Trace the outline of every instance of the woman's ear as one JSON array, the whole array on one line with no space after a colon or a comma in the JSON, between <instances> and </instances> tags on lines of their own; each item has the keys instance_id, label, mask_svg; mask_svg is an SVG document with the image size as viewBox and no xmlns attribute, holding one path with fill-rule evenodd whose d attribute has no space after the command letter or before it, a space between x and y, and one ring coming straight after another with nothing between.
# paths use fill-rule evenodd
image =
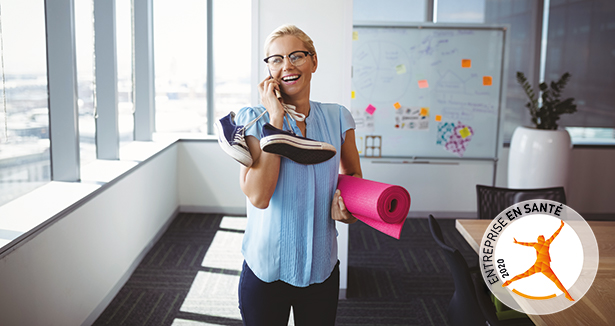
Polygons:
<instances>
[{"instance_id":1,"label":"woman's ear","mask_svg":"<svg viewBox=\"0 0 615 326\"><path fill-rule=\"evenodd\" d=\"M316 70L318 65L318 61L317 56L315 53L312 57L313 63L313 67L312 72L313 74Z\"/></svg>"}]
</instances>

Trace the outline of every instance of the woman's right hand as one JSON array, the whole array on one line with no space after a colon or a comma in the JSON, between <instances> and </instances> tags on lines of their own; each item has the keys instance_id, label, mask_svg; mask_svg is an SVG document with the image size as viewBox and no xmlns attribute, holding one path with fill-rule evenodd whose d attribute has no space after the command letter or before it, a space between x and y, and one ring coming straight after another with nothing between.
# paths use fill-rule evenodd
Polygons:
<instances>
[{"instance_id":1,"label":"woman's right hand","mask_svg":"<svg viewBox=\"0 0 615 326\"><path fill-rule=\"evenodd\" d=\"M267 110L270 118L270 122L273 126L277 128L282 129L283 122L283 118L285 113L284 108L282 104L275 94L275 90L279 91L280 87L279 82L273 78L268 77L259 84L259 91L261 98L261 102Z\"/></svg>"}]
</instances>

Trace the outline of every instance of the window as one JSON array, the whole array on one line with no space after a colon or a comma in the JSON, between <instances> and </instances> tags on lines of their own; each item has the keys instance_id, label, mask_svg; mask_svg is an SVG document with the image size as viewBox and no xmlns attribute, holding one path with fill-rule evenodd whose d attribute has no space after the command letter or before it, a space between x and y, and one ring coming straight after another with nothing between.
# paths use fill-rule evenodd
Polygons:
<instances>
[{"instance_id":1,"label":"window","mask_svg":"<svg viewBox=\"0 0 615 326\"><path fill-rule=\"evenodd\" d=\"M452 23L485 23L485 0L466 0L462 1L450 0L437 0L436 15L435 21L439 23L449 22Z\"/></svg>"},{"instance_id":2,"label":"window","mask_svg":"<svg viewBox=\"0 0 615 326\"><path fill-rule=\"evenodd\" d=\"M256 91L256 85L251 85L251 0L228 1L222 0L214 0L213 5L213 32L214 66L215 64L214 92L215 96L214 101L214 119L220 119L231 111L237 112L241 108L250 105L251 90Z\"/></svg>"},{"instance_id":3,"label":"window","mask_svg":"<svg viewBox=\"0 0 615 326\"><path fill-rule=\"evenodd\" d=\"M50 154L46 62L45 17L43 0L23 0L21 1L4 1L0 4L2 31L1 38L2 46L0 56L2 61L0 87L0 205L1 205L50 181Z\"/></svg>"},{"instance_id":4,"label":"window","mask_svg":"<svg viewBox=\"0 0 615 326\"><path fill-rule=\"evenodd\" d=\"M487 0L485 7L485 22L491 24L506 24L510 26L509 34L508 67L506 85L506 107L502 108L504 141L509 142L516 127L520 125L529 125L531 117L525 106L527 99L523 90L516 81L516 71L522 71L530 81L539 80L540 66L539 57L540 49L536 40L542 28L536 1L524 0Z\"/></svg>"},{"instance_id":5,"label":"window","mask_svg":"<svg viewBox=\"0 0 615 326\"><path fill-rule=\"evenodd\" d=\"M545 77L546 81L557 80L564 72L569 72L572 76L562 96L569 97L574 97L577 105L577 112L571 115L563 115L560 121L560 125L573 127L583 127L589 129L585 130L575 128L573 134L580 138L608 139L613 140L615 133L615 94L613 90L615 86L615 7L611 1L593 1L551 0L549 8L548 41L545 64Z\"/></svg>"},{"instance_id":6,"label":"window","mask_svg":"<svg viewBox=\"0 0 615 326\"><path fill-rule=\"evenodd\" d=\"M207 96L206 91L207 69L207 15L206 0L187 0L179 3L165 0L154 0L153 4L154 20L154 47L156 100L155 101L155 131L160 132L207 132ZM235 17L227 19L235 22Z\"/></svg>"},{"instance_id":7,"label":"window","mask_svg":"<svg viewBox=\"0 0 615 326\"><path fill-rule=\"evenodd\" d=\"M353 20L356 22L366 21L381 22L423 22L427 20L427 9L425 0L383 0L379 1L367 0L355 0L353 3Z\"/></svg>"}]
</instances>

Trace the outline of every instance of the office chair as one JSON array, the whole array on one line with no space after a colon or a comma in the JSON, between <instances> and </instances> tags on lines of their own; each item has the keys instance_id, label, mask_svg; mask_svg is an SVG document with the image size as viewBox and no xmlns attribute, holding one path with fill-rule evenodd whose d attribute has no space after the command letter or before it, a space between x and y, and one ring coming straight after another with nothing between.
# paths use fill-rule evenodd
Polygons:
<instances>
[{"instance_id":1,"label":"office chair","mask_svg":"<svg viewBox=\"0 0 615 326\"><path fill-rule=\"evenodd\" d=\"M528 317L523 315L519 318L504 320L499 320L496 312L496 308L489 296L488 290L484 285L481 275L475 275L476 280L471 273L465 260L459 251L445 243L439 224L433 215L429 215L429 224L432 235L435 241L440 247L445 255L448 264L454 280L455 290L452 298L449 304L447 316L451 325L456 326L464 326L487 325L495 326L530 325L534 325Z\"/></svg>"},{"instance_id":2,"label":"office chair","mask_svg":"<svg viewBox=\"0 0 615 326\"><path fill-rule=\"evenodd\" d=\"M534 189L515 189L494 187L476 184L478 217L480 219L493 219L506 208L512 205L526 200L535 199L546 199L556 201L566 205L566 197L564 187L558 187Z\"/></svg>"}]
</instances>

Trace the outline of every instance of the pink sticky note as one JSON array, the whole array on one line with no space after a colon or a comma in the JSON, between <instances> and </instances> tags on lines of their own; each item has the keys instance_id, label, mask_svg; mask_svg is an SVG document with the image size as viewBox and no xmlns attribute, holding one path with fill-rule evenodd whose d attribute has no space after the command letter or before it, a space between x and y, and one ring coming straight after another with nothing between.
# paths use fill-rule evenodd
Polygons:
<instances>
[{"instance_id":1,"label":"pink sticky note","mask_svg":"<svg viewBox=\"0 0 615 326\"><path fill-rule=\"evenodd\" d=\"M365 110L365 111L371 115L373 115L373 113L374 113L376 109L373 105L369 104Z\"/></svg>"},{"instance_id":2,"label":"pink sticky note","mask_svg":"<svg viewBox=\"0 0 615 326\"><path fill-rule=\"evenodd\" d=\"M419 88L428 88L429 86L427 80L419 80L418 83Z\"/></svg>"}]
</instances>

